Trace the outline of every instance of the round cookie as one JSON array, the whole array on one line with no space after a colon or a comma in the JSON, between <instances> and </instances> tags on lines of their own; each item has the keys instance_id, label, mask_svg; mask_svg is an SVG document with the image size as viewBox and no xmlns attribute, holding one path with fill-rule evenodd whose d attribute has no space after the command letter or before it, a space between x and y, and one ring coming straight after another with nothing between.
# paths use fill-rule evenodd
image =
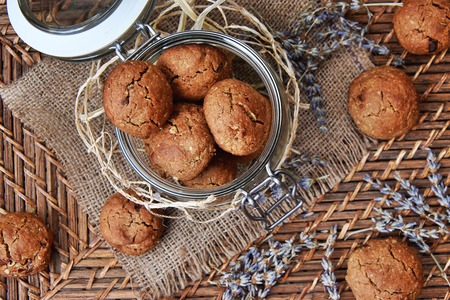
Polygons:
<instances>
[{"instance_id":1,"label":"round cookie","mask_svg":"<svg viewBox=\"0 0 450 300\"><path fill-rule=\"evenodd\" d=\"M204 171L194 178L190 180L184 181L182 183L184 186L194 188L212 188L220 186L229 182L236 178L237 172L237 164L236 157L223 152L219 152L218 154L214 156Z\"/></svg>"},{"instance_id":2,"label":"round cookie","mask_svg":"<svg viewBox=\"0 0 450 300\"><path fill-rule=\"evenodd\" d=\"M245 156L254 153L263 147L269 135L271 126L271 105L268 99L261 94L248 84L236 79L226 79L217 83L208 91L203 104L206 120L216 142L220 148L232 154L239 156Z\"/></svg>"},{"instance_id":3,"label":"round cookie","mask_svg":"<svg viewBox=\"0 0 450 300\"><path fill-rule=\"evenodd\" d=\"M382 299L386 300L393 299L416 299L419 295L422 289L424 281L422 264L416 250L411 248L405 243L400 242L395 239L389 238L390 239L374 240L369 241L366 246L356 249L349 258L346 279L356 299Z\"/></svg>"},{"instance_id":4,"label":"round cookie","mask_svg":"<svg viewBox=\"0 0 450 300\"><path fill-rule=\"evenodd\" d=\"M450 2L447 0L405 0L402 7L399 7L396 11L393 18L393 27L398 40L404 49L414 54L423 55L438 52L448 48L450 44Z\"/></svg>"},{"instance_id":5,"label":"round cookie","mask_svg":"<svg viewBox=\"0 0 450 300\"><path fill-rule=\"evenodd\" d=\"M9 213L0 217L0 275L7 277L23 277L36 274L47 268L51 257L52 235L42 220L33 214L25 212L16 212L14 213Z\"/></svg>"},{"instance_id":6,"label":"round cookie","mask_svg":"<svg viewBox=\"0 0 450 300\"><path fill-rule=\"evenodd\" d=\"M110 73L105 82L103 90L103 104L106 115L113 125L126 133L139 138L148 138L151 133L159 130L169 117L172 111L173 94L168 81L162 72L154 65L148 62L142 61L126 61L116 66Z\"/></svg>"},{"instance_id":7,"label":"round cookie","mask_svg":"<svg viewBox=\"0 0 450 300\"><path fill-rule=\"evenodd\" d=\"M417 123L419 116L419 97L410 78L402 71L390 66L380 66L364 72L352 81L349 88L348 103L348 110L353 120L360 131L370 137L377 139L389 139L400 136L406 133Z\"/></svg>"},{"instance_id":8,"label":"round cookie","mask_svg":"<svg viewBox=\"0 0 450 300\"><path fill-rule=\"evenodd\" d=\"M152 214L144 207L129 200L120 193L115 193L107 199L101 210L100 217L100 229L103 236L108 243L122 253L132 255L140 255L145 253L157 245L163 236L164 230L163 219ZM130 190L127 190L126 193L134 193Z\"/></svg>"},{"instance_id":9,"label":"round cookie","mask_svg":"<svg viewBox=\"0 0 450 300\"><path fill-rule=\"evenodd\" d=\"M191 101L202 101L207 92L213 84L220 80L232 77L232 63L230 58L222 49L212 46L204 44L186 44L172 47L163 52L159 58L157 64L166 75L169 80L176 99Z\"/></svg>"},{"instance_id":10,"label":"round cookie","mask_svg":"<svg viewBox=\"0 0 450 300\"><path fill-rule=\"evenodd\" d=\"M146 149L150 159L151 164L161 172L164 177L172 177L177 180L183 181L192 179L201 173L206 167L215 153L215 149L214 140L206 123L201 106L189 103L176 103L174 107L174 113L163 127L161 131L153 135L145 141Z\"/></svg>"}]
</instances>

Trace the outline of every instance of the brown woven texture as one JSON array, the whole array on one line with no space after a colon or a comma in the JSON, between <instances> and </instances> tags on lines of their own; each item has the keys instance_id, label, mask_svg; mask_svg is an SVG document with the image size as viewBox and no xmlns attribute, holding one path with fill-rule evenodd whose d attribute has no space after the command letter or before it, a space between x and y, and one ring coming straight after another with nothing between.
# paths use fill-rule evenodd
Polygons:
<instances>
[{"instance_id":1,"label":"brown woven texture","mask_svg":"<svg viewBox=\"0 0 450 300\"><path fill-rule=\"evenodd\" d=\"M98 164L98 153L90 146L85 148L75 127L73 105L79 88L89 75L92 62L76 64L55 59L45 59L25 76L0 91L4 101L13 112L17 116L39 136L43 138L65 168L67 177L71 183L79 204L87 213L93 227L98 228L100 210L105 200L115 192L113 186L117 183L106 179L107 172L103 164ZM158 246L139 256L124 255L115 250L115 255L131 277L133 282L142 286L141 297L153 299L163 296L167 296L186 286L189 280L196 280L213 267L223 264L227 259L240 252L250 243L265 233L259 223L253 222L240 211L234 210L220 216L221 211L207 211L195 212L195 220L206 221L219 216L213 222L197 223L185 218L166 220L166 233ZM328 186L321 189L326 192L340 179L344 176L366 151L366 146L345 111L346 96L340 92L346 90L351 79L359 74L362 67L372 66L366 55L357 56L342 49L321 73L326 75L323 85L324 94L329 97L329 118L333 119L334 127L329 127L337 133L323 137L323 147L327 149L333 157L329 162L328 177L319 183L327 182ZM248 7L252 7L263 16L268 22L279 21L273 11L287 9L281 1L248 2ZM137 175L125 161L124 156L117 150L110 158L115 162L116 170L129 180L136 180ZM99 117L89 123L93 132L105 131L106 138L114 136L111 126ZM301 116L303 128L311 128L311 133L316 128L315 121ZM311 0L295 7L300 11L313 8L318 4ZM300 133L305 139L316 140L323 136L317 129L315 134ZM93 103L101 104L101 93L92 92ZM129 188L129 184L121 184L117 189ZM287 205L283 205L275 214L281 213ZM157 1L163 6L171 1ZM107 138L97 143L110 143ZM285 21L282 28L289 25ZM159 14L157 6L154 13Z\"/></svg>"},{"instance_id":2,"label":"brown woven texture","mask_svg":"<svg viewBox=\"0 0 450 300\"><path fill-rule=\"evenodd\" d=\"M28 130L2 106L0 130L0 214L8 211L35 210L40 217L46 219L55 235L55 254L47 272L19 280L0 278L0 297L4 299L108 299L134 299L133 285L112 254L101 242L98 236L90 227L86 216L77 206L70 184L65 177L63 167L50 150L33 133ZM343 299L353 299L352 295L344 280L347 257L355 247L371 236L364 234L354 236L348 240L343 240L346 231L369 227L374 205L373 198L380 194L368 189L361 179L365 173L370 173L382 179L392 178L394 170L399 170L403 176L412 178L419 187L427 186L424 169L426 153L419 149L424 146L429 146L442 155L442 171L447 181L450 164L448 149L450 137L447 127L450 123L447 101L450 86L448 80L448 56L444 55L419 57L406 55L408 74L415 79L416 88L422 95L420 124L406 136L395 141L381 143L363 158L340 184L317 201L311 209L316 214L308 219L295 219L279 228L274 234L276 239L283 240L306 229L326 229L335 224L339 225L339 237L332 259L338 263L336 273ZM269 297L273 299L327 299L323 287L318 281L321 271L320 260L321 254L312 251L303 253L279 284L273 288ZM9 24L4 3L0 3L0 30L2 74L0 79L4 86L17 79L40 60L40 55L21 43ZM444 281L439 277L434 264L430 257L424 255L423 260L427 278L421 299L448 299L450 295ZM391 31L392 11L381 9L377 14L369 36L386 44L397 54L402 51ZM218 278L217 272L213 272L174 296L174 298L205 299L218 299L223 291L207 282ZM432 245L433 251L443 267L449 262L450 245L443 240ZM385 59L373 59L376 64L385 64ZM367 20L364 15L358 15L354 18L361 21Z\"/></svg>"}]
</instances>

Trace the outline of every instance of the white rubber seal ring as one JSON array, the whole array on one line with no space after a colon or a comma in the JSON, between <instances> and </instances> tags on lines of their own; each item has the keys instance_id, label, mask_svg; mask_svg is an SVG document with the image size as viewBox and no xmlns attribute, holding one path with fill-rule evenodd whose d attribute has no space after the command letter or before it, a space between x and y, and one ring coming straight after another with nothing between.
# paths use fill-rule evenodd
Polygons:
<instances>
[{"instance_id":1,"label":"white rubber seal ring","mask_svg":"<svg viewBox=\"0 0 450 300\"><path fill-rule=\"evenodd\" d=\"M11 23L18 36L27 44L40 52L56 57L67 59L83 57L89 57L98 52L105 52L106 48L112 46L129 28L135 24L138 18L148 4L148 0L127 0L123 1L99 24L84 31L68 34L54 33L46 32L36 27L25 17L20 8L17 0L8 0L7 5L8 15Z\"/></svg>"}]
</instances>

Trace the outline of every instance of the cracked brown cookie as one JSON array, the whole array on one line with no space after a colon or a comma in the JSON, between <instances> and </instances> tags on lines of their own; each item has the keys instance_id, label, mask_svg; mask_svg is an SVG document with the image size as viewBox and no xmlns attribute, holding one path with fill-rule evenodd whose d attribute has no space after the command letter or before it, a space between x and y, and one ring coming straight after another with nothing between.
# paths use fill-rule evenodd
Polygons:
<instances>
[{"instance_id":1,"label":"cracked brown cookie","mask_svg":"<svg viewBox=\"0 0 450 300\"><path fill-rule=\"evenodd\" d=\"M450 44L450 1L446 0L405 0L402 7L399 7L394 14L393 21L394 30L399 42L404 49L414 54L423 55L438 52L448 48Z\"/></svg>"},{"instance_id":2,"label":"cracked brown cookie","mask_svg":"<svg viewBox=\"0 0 450 300\"><path fill-rule=\"evenodd\" d=\"M163 219L150 213L145 207L134 203L119 193L116 193L107 199L101 210L100 217L100 230L105 240L120 252L131 255L140 255L145 253L157 245L163 236L164 230ZM127 190L126 193L134 193L130 190Z\"/></svg>"},{"instance_id":3,"label":"cracked brown cookie","mask_svg":"<svg viewBox=\"0 0 450 300\"><path fill-rule=\"evenodd\" d=\"M372 138L386 140L406 134L417 122L419 117L419 98L410 78L402 71L390 66L380 66L364 72L352 81L349 88L348 110L354 122L361 132Z\"/></svg>"},{"instance_id":4,"label":"cracked brown cookie","mask_svg":"<svg viewBox=\"0 0 450 300\"><path fill-rule=\"evenodd\" d=\"M190 180L182 181L182 184L187 187L196 188L212 188L220 186L229 182L236 178L237 172L237 162L235 157L227 153L221 151L213 157L208 165L205 170L196 177Z\"/></svg>"},{"instance_id":5,"label":"cracked brown cookie","mask_svg":"<svg viewBox=\"0 0 450 300\"><path fill-rule=\"evenodd\" d=\"M35 274L47 268L51 257L52 237L51 233L47 228L43 221L33 214L25 212L17 212L13 213L9 213L0 217L0 232L1 236L0 245L0 275L7 277L23 277Z\"/></svg>"},{"instance_id":6,"label":"cracked brown cookie","mask_svg":"<svg viewBox=\"0 0 450 300\"><path fill-rule=\"evenodd\" d=\"M416 299L419 295L424 284L423 271L421 260L416 250L404 243L392 238L387 239L371 240L363 247L355 250L349 257L346 279L356 299L365 299L386 300L393 299L398 300L403 299L407 300Z\"/></svg>"},{"instance_id":7,"label":"cracked brown cookie","mask_svg":"<svg viewBox=\"0 0 450 300\"><path fill-rule=\"evenodd\" d=\"M158 60L157 65L166 75L169 80L174 93L174 99L193 101L201 101L204 97L211 86L218 81L232 77L232 63L230 57L221 49L213 46L202 44L187 44L172 47L162 53Z\"/></svg>"},{"instance_id":8,"label":"cracked brown cookie","mask_svg":"<svg viewBox=\"0 0 450 300\"><path fill-rule=\"evenodd\" d=\"M174 107L174 112L170 118L163 127L161 131L152 135L145 141L146 149L150 159L151 164L161 172L164 177L172 177L177 180L183 181L192 179L201 173L206 167L216 152L213 138L205 120L202 107L198 105L189 103L176 103Z\"/></svg>"},{"instance_id":9,"label":"cracked brown cookie","mask_svg":"<svg viewBox=\"0 0 450 300\"><path fill-rule=\"evenodd\" d=\"M236 79L226 79L217 83L208 91L203 104L206 120L216 142L220 148L232 154L239 156L244 156L249 155L259 150L265 143L269 135L271 124L271 105L268 99L248 84Z\"/></svg>"},{"instance_id":10,"label":"cracked brown cookie","mask_svg":"<svg viewBox=\"0 0 450 300\"><path fill-rule=\"evenodd\" d=\"M105 82L103 90L103 103L106 115L113 125L126 133L139 138L147 138L153 132L158 131L169 117L172 111L173 94L169 84L166 78L159 68L149 62L139 61L127 61L116 66L110 73Z\"/></svg>"}]
</instances>

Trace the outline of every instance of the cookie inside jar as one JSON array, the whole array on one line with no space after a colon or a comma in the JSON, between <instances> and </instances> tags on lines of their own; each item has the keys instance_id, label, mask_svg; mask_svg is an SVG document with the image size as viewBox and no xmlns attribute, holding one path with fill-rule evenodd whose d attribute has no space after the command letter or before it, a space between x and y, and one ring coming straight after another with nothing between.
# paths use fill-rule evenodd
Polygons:
<instances>
[{"instance_id":1,"label":"cookie inside jar","mask_svg":"<svg viewBox=\"0 0 450 300\"><path fill-rule=\"evenodd\" d=\"M126 158L137 172L158 191L181 197L194 198L207 197L212 194L223 195L235 192L244 184L252 181L272 158L281 132L281 97L278 82L272 77L275 87L267 88L263 72L254 67L259 64L265 67L269 67L250 56L242 56L240 50L226 44L214 43L206 43L195 39L188 42L176 42L172 45L165 44L155 51L155 45L145 54L137 58L151 63L164 73L173 95L173 104L169 119L144 139L122 130L116 130L120 145ZM144 89L148 92L157 88L151 84ZM133 101L121 101L126 104Z\"/></svg>"}]
</instances>

